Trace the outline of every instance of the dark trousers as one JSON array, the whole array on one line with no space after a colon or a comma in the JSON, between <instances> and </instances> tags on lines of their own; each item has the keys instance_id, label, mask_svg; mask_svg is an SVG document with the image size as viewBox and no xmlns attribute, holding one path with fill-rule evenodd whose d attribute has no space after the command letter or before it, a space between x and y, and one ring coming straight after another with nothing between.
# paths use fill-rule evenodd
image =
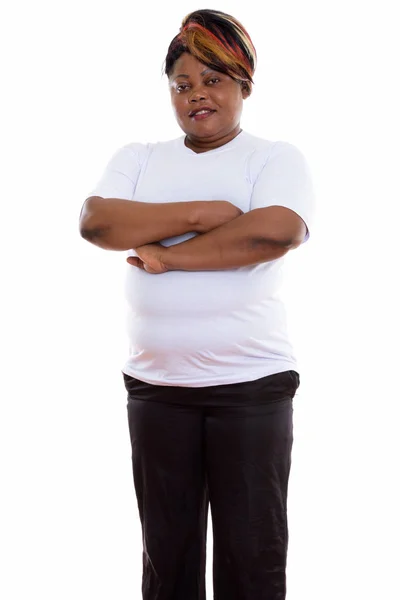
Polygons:
<instances>
[{"instance_id":1,"label":"dark trousers","mask_svg":"<svg viewBox=\"0 0 400 600\"><path fill-rule=\"evenodd\" d=\"M205 600L206 535L208 508L210 502L213 531L213 579L215 600L284 600L286 596L286 564L288 543L287 494L293 436L292 401L299 384L299 375L294 371L288 371L249 382L200 388L188 388L150 385L123 374L128 394L127 410L132 451L133 476L143 535L143 570L142 591L144 600Z\"/></svg>"}]
</instances>

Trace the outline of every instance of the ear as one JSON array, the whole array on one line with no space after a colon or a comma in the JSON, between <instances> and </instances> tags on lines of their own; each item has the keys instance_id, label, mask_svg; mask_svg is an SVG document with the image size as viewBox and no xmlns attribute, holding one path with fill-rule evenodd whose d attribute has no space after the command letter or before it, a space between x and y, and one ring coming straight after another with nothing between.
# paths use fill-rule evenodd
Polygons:
<instances>
[{"instance_id":1,"label":"ear","mask_svg":"<svg viewBox=\"0 0 400 600\"><path fill-rule=\"evenodd\" d=\"M241 81L242 98L244 99L248 98L251 94L251 90L252 91L249 83L244 81L242 83Z\"/></svg>"}]
</instances>

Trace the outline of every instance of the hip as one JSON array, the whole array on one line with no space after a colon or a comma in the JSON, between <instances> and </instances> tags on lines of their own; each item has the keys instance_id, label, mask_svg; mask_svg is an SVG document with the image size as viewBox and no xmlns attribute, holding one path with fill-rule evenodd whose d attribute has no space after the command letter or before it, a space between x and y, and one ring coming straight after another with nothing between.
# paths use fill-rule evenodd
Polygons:
<instances>
[{"instance_id":1,"label":"hip","mask_svg":"<svg viewBox=\"0 0 400 600\"><path fill-rule=\"evenodd\" d=\"M197 387L167 386L148 383L123 372L124 383L128 394L128 401L139 400L204 407L215 406L247 406L274 403L285 399L289 401L293 399L300 384L300 374L294 370L288 370L252 380L226 384Z\"/></svg>"}]
</instances>

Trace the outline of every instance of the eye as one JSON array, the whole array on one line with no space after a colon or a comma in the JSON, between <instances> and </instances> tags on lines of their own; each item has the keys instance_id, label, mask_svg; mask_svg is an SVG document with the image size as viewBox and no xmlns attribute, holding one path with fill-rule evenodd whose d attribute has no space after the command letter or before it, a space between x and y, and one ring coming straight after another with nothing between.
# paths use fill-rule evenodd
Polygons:
<instances>
[{"instance_id":1,"label":"eye","mask_svg":"<svg viewBox=\"0 0 400 600\"><path fill-rule=\"evenodd\" d=\"M215 77L211 79L207 82L209 83L213 82L217 82L221 80L220 79L216 77Z\"/></svg>"},{"instance_id":2,"label":"eye","mask_svg":"<svg viewBox=\"0 0 400 600\"><path fill-rule=\"evenodd\" d=\"M187 84L178 84L176 87L176 89L178 92L183 91L189 87Z\"/></svg>"}]
</instances>

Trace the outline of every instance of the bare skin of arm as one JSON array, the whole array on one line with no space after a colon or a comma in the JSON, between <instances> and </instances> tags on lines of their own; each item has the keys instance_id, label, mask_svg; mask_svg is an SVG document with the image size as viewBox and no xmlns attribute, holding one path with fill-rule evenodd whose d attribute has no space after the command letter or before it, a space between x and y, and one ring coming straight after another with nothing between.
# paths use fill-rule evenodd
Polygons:
<instances>
[{"instance_id":1,"label":"bare skin of arm","mask_svg":"<svg viewBox=\"0 0 400 600\"><path fill-rule=\"evenodd\" d=\"M278 206L255 209L244 215L205 234L184 242L166 248L160 244L152 244L137 248L137 257L131 257L127 259L128 263L145 270L152 274L159 274L172 270L196 271L229 269L258 264L278 259L285 255L289 251L300 246L306 233L306 225L298 215L289 209Z\"/></svg>"},{"instance_id":2,"label":"bare skin of arm","mask_svg":"<svg viewBox=\"0 0 400 600\"><path fill-rule=\"evenodd\" d=\"M163 203L146 203L121 199L92 196L85 201L81 212L79 226L81 237L103 249L124 251L190 232L206 233L242 215L242 211L228 201L198 201Z\"/></svg>"},{"instance_id":3,"label":"bare skin of arm","mask_svg":"<svg viewBox=\"0 0 400 600\"><path fill-rule=\"evenodd\" d=\"M277 206L255 209L224 225L206 234L164 249L165 263L168 270L185 270L189 271L229 269L258 264L275 260L282 257L290 250L300 246L306 234L306 226L300 217L288 208Z\"/></svg>"}]
</instances>

